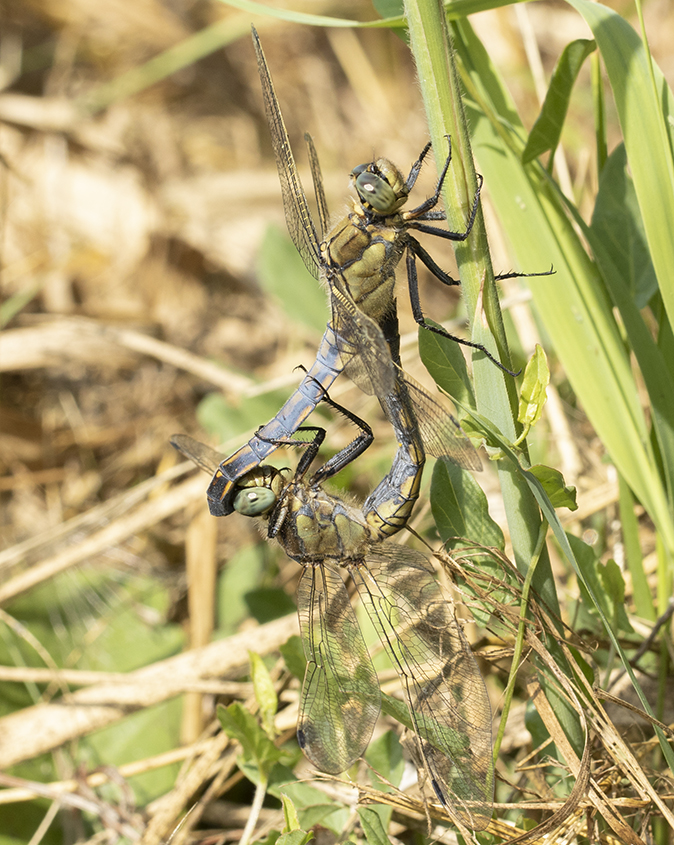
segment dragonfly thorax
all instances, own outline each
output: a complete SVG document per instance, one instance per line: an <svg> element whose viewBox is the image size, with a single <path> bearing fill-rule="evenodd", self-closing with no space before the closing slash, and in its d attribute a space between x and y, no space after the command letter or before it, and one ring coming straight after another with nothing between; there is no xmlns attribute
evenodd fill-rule
<svg viewBox="0 0 674 845"><path fill-rule="evenodd" d="M374 540L373 531L364 518L361 509L338 497L328 493L320 487L314 487L303 482L290 484L278 506L284 510L282 522L276 526L275 536L288 556L304 564L330 560L341 563L346 560L360 559Z"/></svg>
<svg viewBox="0 0 674 845"><path fill-rule="evenodd" d="M388 216L393 214L401 208L408 199L408 190L405 179L396 166L388 159L380 158L373 162L357 166L351 173L351 178L363 207L379 215Z"/></svg>

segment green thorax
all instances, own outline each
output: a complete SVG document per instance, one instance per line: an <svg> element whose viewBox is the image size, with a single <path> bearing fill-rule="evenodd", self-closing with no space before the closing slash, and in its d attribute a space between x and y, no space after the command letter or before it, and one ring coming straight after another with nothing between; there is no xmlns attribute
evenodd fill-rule
<svg viewBox="0 0 674 845"><path fill-rule="evenodd" d="M355 168L350 177L359 198L353 199L351 211L333 227L320 246L329 285L331 274L339 273L345 282L351 296L359 308L378 322L392 307L396 268L405 248L404 234L405 222L400 210L407 200L408 192L404 178L394 164L386 159L379 160Z"/></svg>

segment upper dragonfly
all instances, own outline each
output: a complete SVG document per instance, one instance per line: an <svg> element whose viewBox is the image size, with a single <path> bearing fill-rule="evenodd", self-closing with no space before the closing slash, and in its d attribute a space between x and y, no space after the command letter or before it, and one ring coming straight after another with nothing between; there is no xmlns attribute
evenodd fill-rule
<svg viewBox="0 0 674 845"><path fill-rule="evenodd" d="M447 809L472 829L483 829L490 819L493 788L490 705L481 674L449 603L445 600L426 555L404 546L383 542L405 526L419 493L424 454L418 431L404 401L388 409L400 445L391 469L360 508L324 491L323 482L365 449L373 437L369 426L322 394L322 398L358 425L362 431L349 447L331 458L307 480L305 476L325 435L324 429L304 427L314 432L313 440L289 442L306 448L291 479L271 466L257 467L238 481L233 507L243 515L263 517L268 538L276 538L287 554L304 567L297 591L298 615L307 664L301 697L297 733L299 745L319 770L336 774L346 770L366 749L380 710L382 692L343 579L346 573L354 583L380 639L400 679L413 737L409 746L422 775L422 781ZM172 444L205 470L212 471L222 456L185 435L173 436Z"/></svg>
<svg viewBox="0 0 674 845"><path fill-rule="evenodd" d="M406 179L391 161L383 158L355 167L350 177L356 193L349 213L329 229L328 212L318 158L310 135L306 137L320 225L316 227L299 177L273 83L256 30L252 30L264 100L281 186L288 231L308 270L328 287L332 314L315 361L300 386L272 421L261 428L247 444L220 465L207 491L212 515L232 513L235 482L274 451L274 441L288 439L303 423L342 369L366 392L382 398L390 394L396 381L408 381L400 369L398 324L394 292L396 267L405 253L413 316L422 327L481 350L501 367L483 346L458 338L425 322L418 296L416 258L446 285L460 284L441 269L409 231L415 230L454 241L466 240L472 228L479 204L480 180L465 231L451 232L428 223L446 219L445 212L435 209L451 159L451 146L433 195L412 210L402 210L415 183L431 144L425 147ZM447 457L465 468L480 469L478 457L452 417L416 384L407 393L415 408L427 454Z"/></svg>

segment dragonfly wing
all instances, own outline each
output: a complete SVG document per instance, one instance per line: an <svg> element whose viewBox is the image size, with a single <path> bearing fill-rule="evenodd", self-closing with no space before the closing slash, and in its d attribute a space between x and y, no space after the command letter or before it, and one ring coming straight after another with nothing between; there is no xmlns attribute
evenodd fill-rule
<svg viewBox="0 0 674 845"><path fill-rule="evenodd" d="M404 382L413 407L426 453L435 457L443 457L463 468L480 471L482 467L481 461L473 445L449 410L440 403L406 373L398 369L399 376Z"/></svg>
<svg viewBox="0 0 674 845"><path fill-rule="evenodd" d="M305 193L302 186L292 152L288 136L268 66L256 31L253 26L252 31L266 114L272 140L280 182L287 226L290 235L308 270L315 278L319 278L320 255L318 238Z"/></svg>
<svg viewBox="0 0 674 845"><path fill-rule="evenodd" d="M305 143L306 143L315 195L320 223L320 233L321 239L325 237L329 229L329 215L319 158L312 137L309 133L305 133Z"/></svg>
<svg viewBox="0 0 674 845"><path fill-rule="evenodd" d="M379 683L344 583L338 571L326 565L308 565L304 567L297 593L300 627L307 663L302 692L297 732L299 744L309 759L319 770L335 774L345 771L366 749L380 710L380 694Z"/></svg>
<svg viewBox="0 0 674 845"><path fill-rule="evenodd" d="M350 568L358 589L382 642L400 677L414 730L417 754L438 798L455 812L464 823L476 830L483 829L489 821L493 796L493 771L491 737L491 709L484 683L469 646L454 616L451 606L444 598L426 556L403 546L388 545L369 553L364 564Z"/></svg>
<svg viewBox="0 0 674 845"><path fill-rule="evenodd" d="M396 377L396 373L390 350L382 331L375 321L359 309L338 278L332 278L330 282L332 313L332 322L344 370L347 374L361 390L369 395L385 396L393 391Z"/></svg>
<svg viewBox="0 0 674 845"><path fill-rule="evenodd" d="M170 439L172 446L192 461L198 466L205 471L212 474L217 470L220 463L225 460L225 456L219 453L211 447L196 440L188 435L182 434L174 434Z"/></svg>

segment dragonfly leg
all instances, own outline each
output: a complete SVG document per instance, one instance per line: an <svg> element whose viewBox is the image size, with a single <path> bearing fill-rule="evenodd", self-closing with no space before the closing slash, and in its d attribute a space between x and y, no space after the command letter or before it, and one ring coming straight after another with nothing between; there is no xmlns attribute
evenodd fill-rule
<svg viewBox="0 0 674 845"><path fill-rule="evenodd" d="M441 216L434 212L429 212L426 208L432 208L437 202L437 198L429 207L428 203L435 198L430 198L422 205L404 215L406 221L405 228L411 229L453 241L463 241L467 239L471 232L476 218L483 181L483 177L477 173L477 187L468 223L464 232L452 232L435 226L425 225L424 220L445 219L446 215ZM424 209L424 213L417 215L418 209Z"/></svg>
<svg viewBox="0 0 674 845"><path fill-rule="evenodd" d="M549 271L526 273L514 271L510 271L506 273L502 273L495 276L495 281L500 281L508 279L516 278L539 277L552 275L556 273L552 265Z"/></svg>
<svg viewBox="0 0 674 845"><path fill-rule="evenodd" d="M491 354L484 345L467 340L451 334L442 328L428 324L422 312L418 289L418 280L416 268L415 253L408 249L406 262L411 305L414 318L418 325L432 332L465 346L476 349L482 352L499 368L513 377L517 376L521 370L516 372L508 369Z"/></svg>
<svg viewBox="0 0 674 845"><path fill-rule="evenodd" d="M318 380L310 376L320 391L321 395L321 400L352 422L361 432L345 447L334 455L313 474L310 481L311 486L319 484L336 474L349 463L361 455L373 442L374 437L371 427L363 420L343 406L331 399L328 392ZM305 473L315 458L326 434L325 429L320 427L302 426L297 431L313 431L317 434L312 441L301 441L290 439L275 440L269 441L277 445L285 445L305 447L306 451L303 455L298 465L296 476L301 478ZM307 372L303 365L297 368Z"/></svg>
<svg viewBox="0 0 674 845"><path fill-rule="evenodd" d="M303 454L299 462L295 473L297 478L301 478L306 472L308 468L314 460L326 436L326 430L318 426L299 426L295 433L302 432L312 432L314 435L312 439L306 440L298 440L291 438L268 438L260 433L262 427L257 430L256 435L261 441L277 446L286 446L302 448L306 450Z"/></svg>
<svg viewBox="0 0 674 845"><path fill-rule="evenodd" d="M410 170L410 172L405 182L407 193L411 192L417 180L422 167L423 162L432 145L429 141L423 149L418 158L413 164ZM450 144L450 150L451 148L451 142Z"/></svg>
<svg viewBox="0 0 674 845"><path fill-rule="evenodd" d="M408 219L415 219L429 211L437 205L445 178L450 165L452 156L451 137L447 134L448 148L448 153L441 173L435 188L434 194L418 206L410 211L406 212L405 217ZM430 146L430 143L424 150L419 160L415 165L418 164L420 170L421 161ZM418 175L418 169L414 180ZM412 171L408 180L412 175Z"/></svg>
<svg viewBox="0 0 674 845"><path fill-rule="evenodd" d="M345 447L333 456L315 472L310 481L311 486L319 484L336 474L349 463L357 458L370 446L374 439L372 429L367 423L345 407L332 400L326 389L321 386L322 394L322 400L336 411L345 417L359 429L360 433Z"/></svg>
<svg viewBox="0 0 674 845"><path fill-rule="evenodd" d="M413 256L420 259L437 280L448 286L455 286L461 284L460 280L455 280L443 270L439 266L425 249L421 245L417 240L410 235L406 236L406 243L408 254L413 252Z"/></svg>

